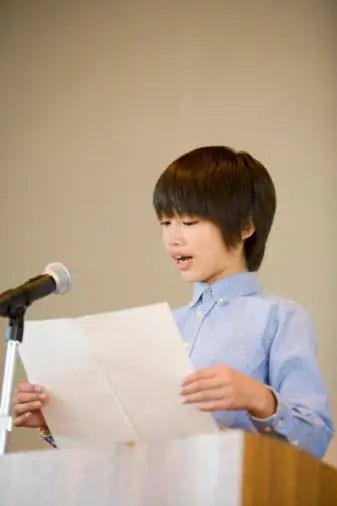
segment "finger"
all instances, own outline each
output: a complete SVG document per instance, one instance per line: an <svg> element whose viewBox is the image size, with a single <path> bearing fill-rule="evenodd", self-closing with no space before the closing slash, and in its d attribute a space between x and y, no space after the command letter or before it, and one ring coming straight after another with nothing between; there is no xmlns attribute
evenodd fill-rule
<svg viewBox="0 0 337 506"><path fill-rule="evenodd" d="M183 396L189 394L200 392L200 391L213 390L221 388L225 386L225 383L216 379L205 379L201 380L197 380L186 385L181 388L181 393Z"/></svg>
<svg viewBox="0 0 337 506"><path fill-rule="evenodd" d="M185 396L181 398L182 403L187 404L202 403L205 401L212 401L223 400L225 394L223 390L218 388L219 389L208 390L202 391Z"/></svg>
<svg viewBox="0 0 337 506"><path fill-rule="evenodd" d="M181 385L184 386L196 381L204 379L213 379L216 373L212 368L203 368L205 369L200 369L197 371L189 375L182 380Z"/></svg>
<svg viewBox="0 0 337 506"><path fill-rule="evenodd" d="M13 404L20 403L21 403L20 398L20 396L24 393L36 394L37 395L41 393L47 395L47 393L44 388L38 385L31 384L26 382L21 382L18 386L15 391L13 397Z"/></svg>
<svg viewBox="0 0 337 506"><path fill-rule="evenodd" d="M14 424L16 427L20 427L20 426L24 425L25 421L33 414L30 412L28 412L20 416L15 418L14 420Z"/></svg>
<svg viewBox="0 0 337 506"><path fill-rule="evenodd" d="M21 382L18 386L18 393L22 392L33 393L41 393L45 390L41 386L33 384L26 382Z"/></svg>
<svg viewBox="0 0 337 506"><path fill-rule="evenodd" d="M201 403L197 406L200 411L207 412L221 411L234 409L233 408L233 407L227 400L223 399L219 400L216 400L207 402L203 402Z"/></svg>
<svg viewBox="0 0 337 506"><path fill-rule="evenodd" d="M16 398L16 403L18 404L22 404L31 402L40 401L44 403L47 400L48 396L44 393L39 394L35 393L19 393Z"/></svg>
<svg viewBox="0 0 337 506"><path fill-rule="evenodd" d="M35 402L26 403L22 404L16 404L14 407L14 411L15 415L19 416L31 411L35 411L41 408L43 402L39 401L35 401Z"/></svg>

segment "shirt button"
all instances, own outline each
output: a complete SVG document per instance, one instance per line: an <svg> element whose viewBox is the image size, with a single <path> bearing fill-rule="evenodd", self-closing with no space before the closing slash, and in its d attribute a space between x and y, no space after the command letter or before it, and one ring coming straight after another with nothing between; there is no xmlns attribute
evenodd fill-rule
<svg viewBox="0 0 337 506"><path fill-rule="evenodd" d="M265 427L264 431L265 429L265 432L271 432L272 431L271 427L267 426L269 427Z"/></svg>
<svg viewBox="0 0 337 506"><path fill-rule="evenodd" d="M196 313L196 315L198 319L202 319L204 316L204 315L203 311L199 309Z"/></svg>
<svg viewBox="0 0 337 506"><path fill-rule="evenodd" d="M220 303L218 304L223 304L224 302L224 301L221 297L218 302Z"/></svg>

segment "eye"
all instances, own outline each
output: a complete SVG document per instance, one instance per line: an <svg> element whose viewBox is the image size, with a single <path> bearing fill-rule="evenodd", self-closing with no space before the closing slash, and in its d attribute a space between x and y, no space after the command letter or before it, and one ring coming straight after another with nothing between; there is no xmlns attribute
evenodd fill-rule
<svg viewBox="0 0 337 506"><path fill-rule="evenodd" d="M183 224L186 226L191 226L195 225L199 223L198 220L193 220L189 221L183 221Z"/></svg>
<svg viewBox="0 0 337 506"><path fill-rule="evenodd" d="M168 220L161 220L160 222L160 226L164 227L168 227L169 226L171 222Z"/></svg>

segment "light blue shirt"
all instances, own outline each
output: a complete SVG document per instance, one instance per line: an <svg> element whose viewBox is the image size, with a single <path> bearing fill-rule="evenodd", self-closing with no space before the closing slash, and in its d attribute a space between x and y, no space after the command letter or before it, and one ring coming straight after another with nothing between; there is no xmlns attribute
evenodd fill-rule
<svg viewBox="0 0 337 506"><path fill-rule="evenodd" d="M278 402L277 412L272 417L263 420L255 419L245 411L219 411L214 413L214 417L218 423L230 428L239 428L254 433L273 433L319 458L323 457L334 434L333 424L328 403L328 398L317 363L316 354L316 341L314 329L307 313L297 304L261 292L255 273L244 272L223 279L210 286L203 283L197 283L194 287L193 299L190 305L174 311L175 319L188 348L191 361L196 369L223 364L263 382L272 388L276 395Z"/></svg>

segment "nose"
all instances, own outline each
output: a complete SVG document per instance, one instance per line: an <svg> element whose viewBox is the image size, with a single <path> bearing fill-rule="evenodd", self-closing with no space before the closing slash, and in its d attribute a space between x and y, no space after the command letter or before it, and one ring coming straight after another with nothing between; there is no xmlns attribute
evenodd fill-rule
<svg viewBox="0 0 337 506"><path fill-rule="evenodd" d="M184 242L184 236L182 230L182 228L178 222L173 221L170 225L167 230L167 243L169 247L174 247L181 246Z"/></svg>

